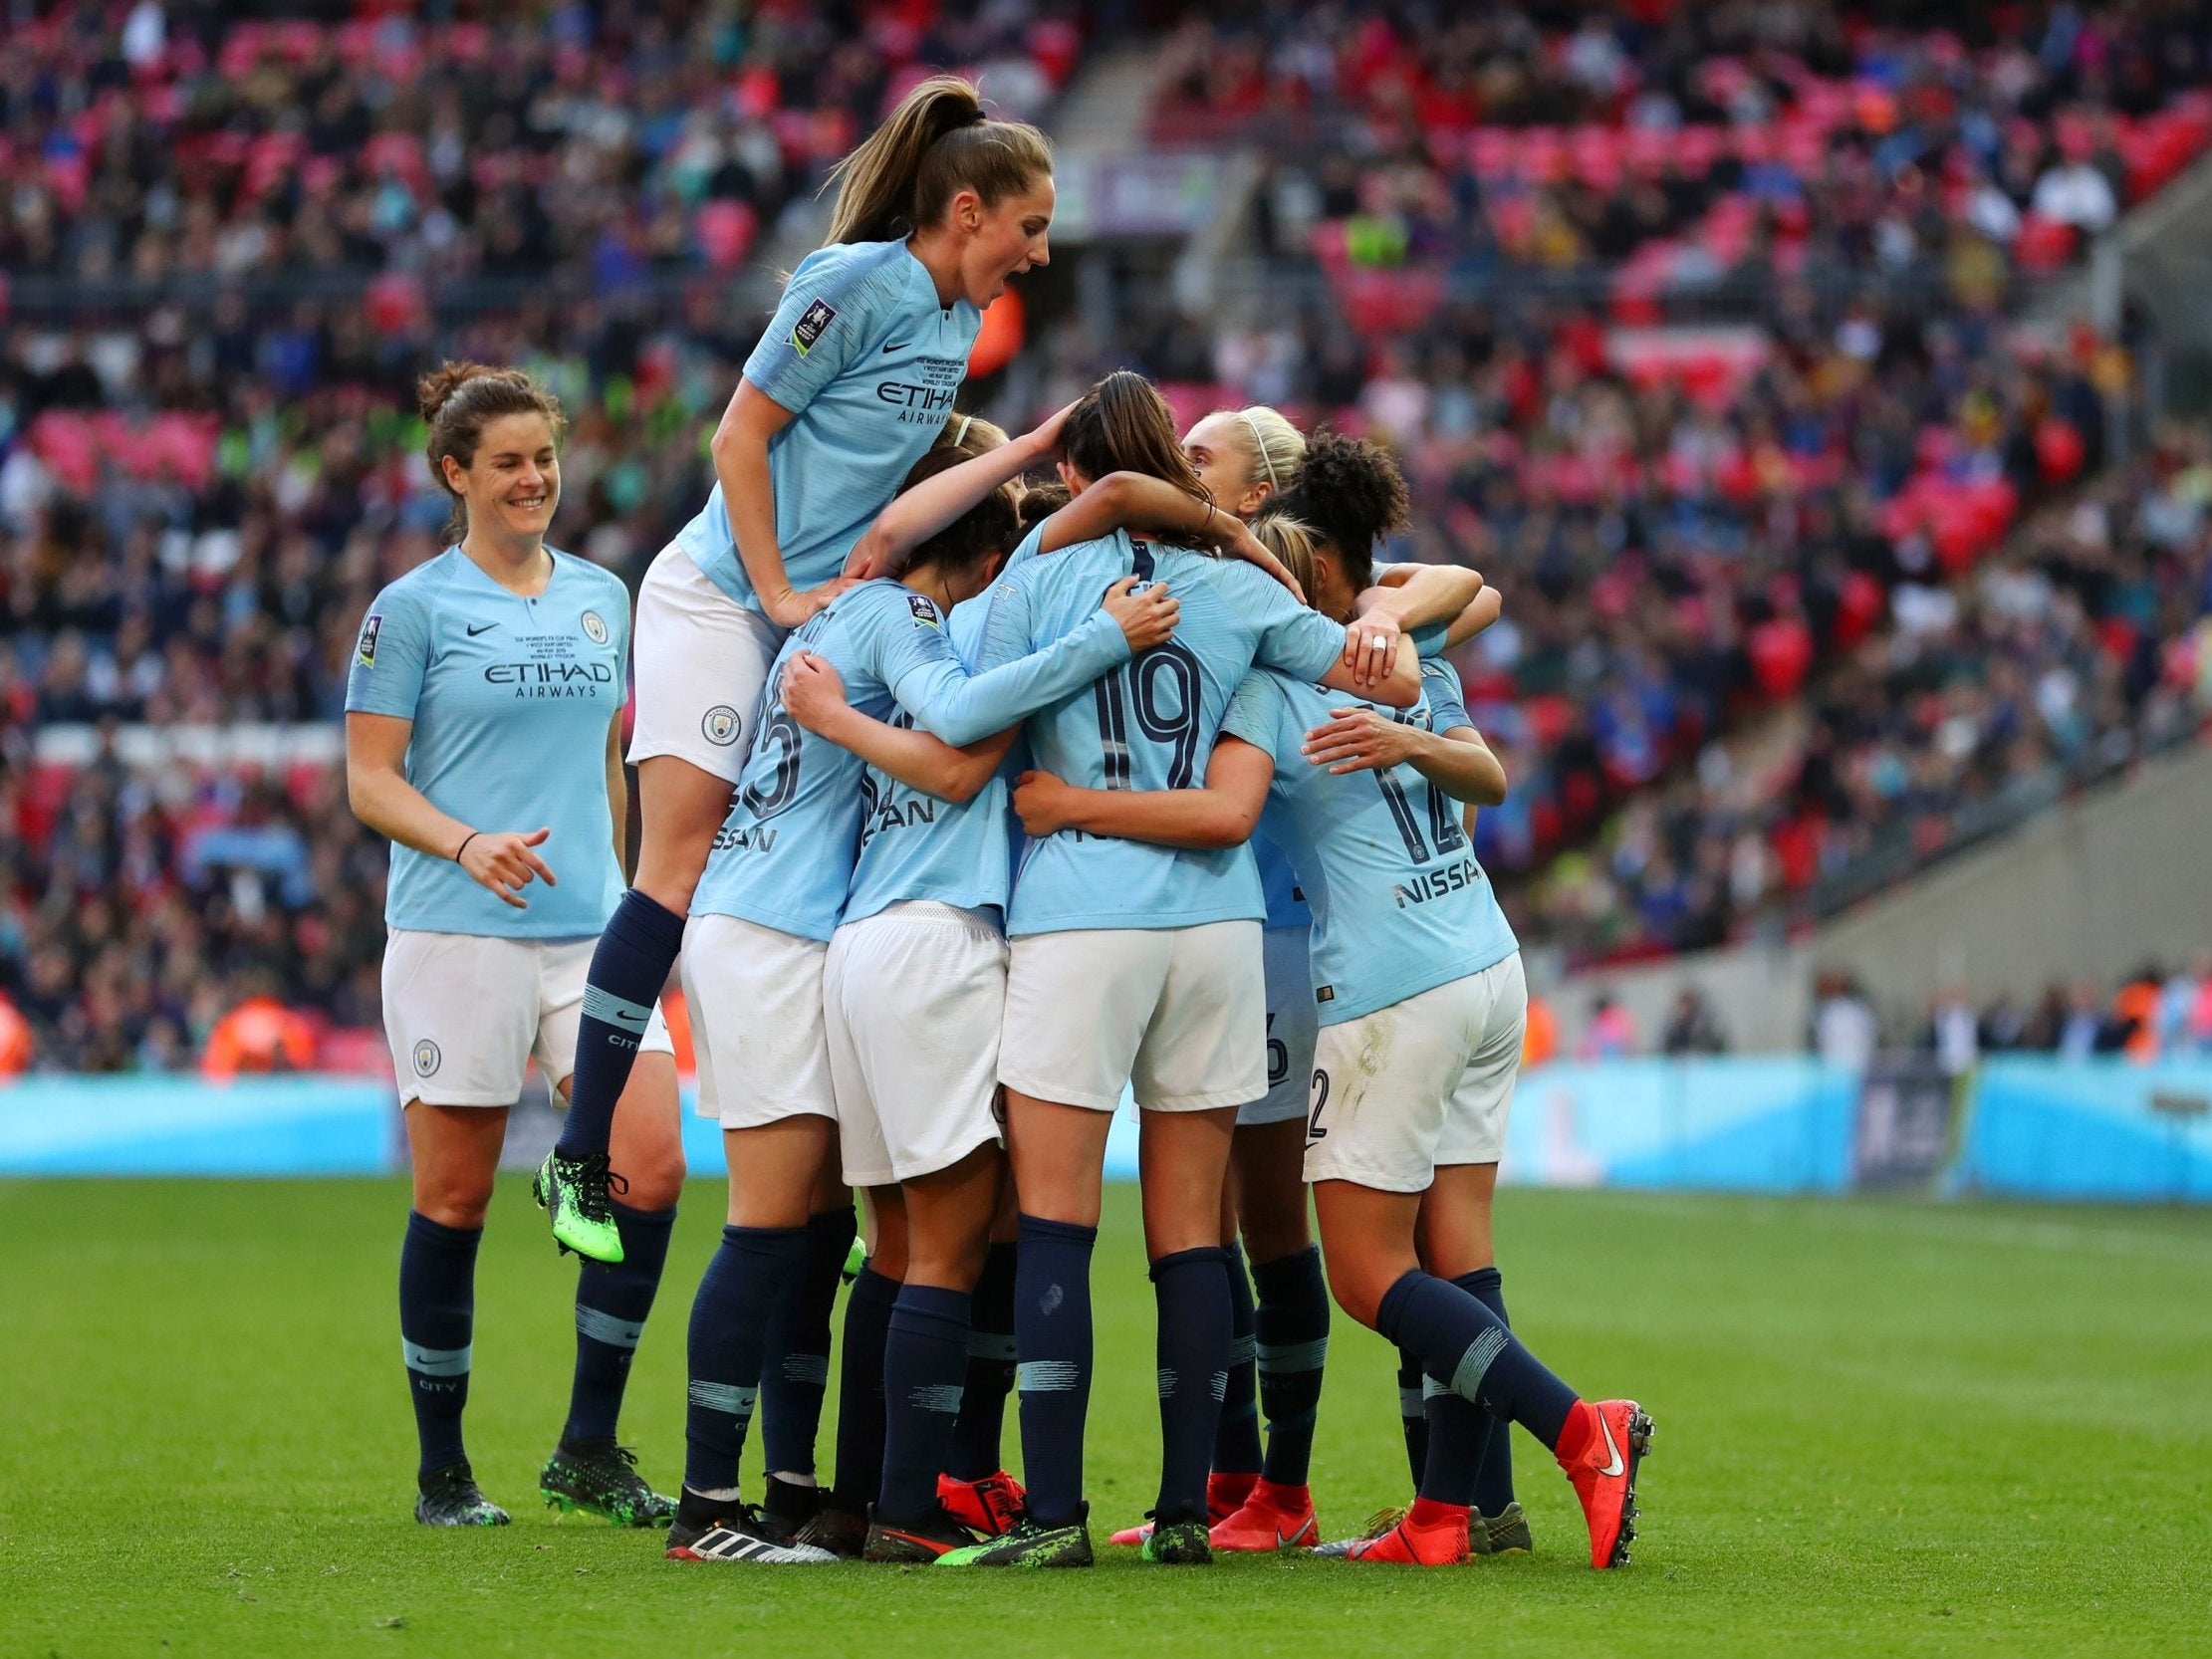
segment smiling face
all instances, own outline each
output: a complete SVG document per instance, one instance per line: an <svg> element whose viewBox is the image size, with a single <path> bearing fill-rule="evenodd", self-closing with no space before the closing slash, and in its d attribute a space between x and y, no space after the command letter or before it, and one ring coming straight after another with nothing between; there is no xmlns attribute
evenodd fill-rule
<svg viewBox="0 0 2212 1659"><path fill-rule="evenodd" d="M1248 523L1273 492L1265 477L1254 478L1253 441L1234 411L1216 411L1199 420L1182 439L1183 449L1215 503Z"/></svg>
<svg viewBox="0 0 2212 1659"><path fill-rule="evenodd" d="M542 541L558 508L560 489L559 463L553 424L543 413L529 412L502 415L486 421L471 465L464 468L455 456L444 456L443 467L448 484L464 500L470 532L490 532L504 539Z"/></svg>
<svg viewBox="0 0 2212 1659"><path fill-rule="evenodd" d="M1005 196L994 205L986 205L975 191L963 188L950 204L949 219L960 235L957 263L960 295L982 310L1005 291L1008 278L1050 263L1049 230L1056 203L1055 187L1050 175L1040 175L1025 191Z"/></svg>

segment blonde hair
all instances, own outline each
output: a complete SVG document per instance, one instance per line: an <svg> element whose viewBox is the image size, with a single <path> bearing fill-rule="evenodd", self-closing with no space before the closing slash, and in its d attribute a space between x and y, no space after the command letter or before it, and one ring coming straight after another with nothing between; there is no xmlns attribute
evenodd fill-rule
<svg viewBox="0 0 2212 1659"><path fill-rule="evenodd" d="M1010 442L1010 436L1002 427L984 417L966 413L957 413L948 419L931 448L951 449L970 459L995 450Z"/></svg>
<svg viewBox="0 0 2212 1659"><path fill-rule="evenodd" d="M960 77L939 74L912 88L881 126L832 168L824 188L835 183L837 194L827 244L893 240L939 222L959 189L972 187L987 206L1027 189L1052 171L1052 149L1044 133L1027 123L996 120L986 116L977 87Z"/></svg>
<svg viewBox="0 0 2212 1659"><path fill-rule="evenodd" d="M1278 492L1292 484L1304 458L1308 441L1286 416L1269 405L1253 405L1237 410L1215 411L1229 415L1243 426L1248 485L1264 481Z"/></svg>
<svg viewBox="0 0 2212 1659"><path fill-rule="evenodd" d="M1276 512L1259 517L1251 526L1253 536L1288 568L1310 599L1318 586L1318 557L1326 541L1312 525L1288 513Z"/></svg>

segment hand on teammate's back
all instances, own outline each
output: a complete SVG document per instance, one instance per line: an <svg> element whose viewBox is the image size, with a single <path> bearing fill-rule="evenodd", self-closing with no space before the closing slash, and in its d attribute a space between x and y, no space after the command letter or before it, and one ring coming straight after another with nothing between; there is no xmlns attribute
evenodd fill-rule
<svg viewBox="0 0 2212 1659"><path fill-rule="evenodd" d="M1163 583L1150 585L1136 592L1136 577L1124 577L1108 589L1102 604L1123 630L1132 656L1155 647L1170 639L1179 618L1179 605Z"/></svg>
<svg viewBox="0 0 2212 1659"><path fill-rule="evenodd" d="M1076 793L1072 787L1054 774L1028 770L1017 778L1011 799L1027 834L1039 840L1068 826L1067 814Z"/></svg>
<svg viewBox="0 0 2212 1659"><path fill-rule="evenodd" d="M1308 732L1302 751L1311 765L1327 765L1336 776L1360 770L1386 770L1415 757L1423 734L1412 725L1388 718L1368 708L1341 708L1333 710L1329 722Z"/></svg>
<svg viewBox="0 0 2212 1659"><path fill-rule="evenodd" d="M534 878L542 878L549 887L559 885L553 871L533 849L548 840L550 828L541 828L529 833L506 831L480 832L469 836L457 860L472 878L515 908L529 908L519 892Z"/></svg>
<svg viewBox="0 0 2212 1659"><path fill-rule="evenodd" d="M829 660L811 652L797 652L786 666L780 692L785 709L803 728L817 735L828 735L823 727L849 706L843 680Z"/></svg>
<svg viewBox="0 0 2212 1659"><path fill-rule="evenodd" d="M787 629L796 628L827 607L848 589L880 573L870 570L852 569L824 584L808 590L786 589L778 594L761 594L764 611L772 622Z"/></svg>

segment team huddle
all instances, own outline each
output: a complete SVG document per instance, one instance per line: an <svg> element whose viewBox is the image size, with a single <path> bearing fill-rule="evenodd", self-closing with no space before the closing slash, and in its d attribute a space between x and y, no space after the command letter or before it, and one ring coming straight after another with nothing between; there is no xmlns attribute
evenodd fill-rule
<svg viewBox="0 0 2212 1659"><path fill-rule="evenodd" d="M1083 1447L1095 1358L1090 1286L1109 1121L1127 1093L1139 1108L1143 1232L1158 1313L1159 1487L1148 1517L1111 1538L1164 1564L1260 1549L1437 1566L1531 1545L1508 1445L1516 1422L1552 1452L1583 1506L1595 1567L1626 1562L1650 1419L1632 1399L1583 1399L1511 1333L1489 1222L1528 1000L1516 940L1470 847L1471 813L1507 791L1442 652L1496 620L1500 596L1465 569L1375 564L1408 501L1385 451L1258 408L1211 413L1181 435L1155 387L1124 370L1017 438L955 409L984 307L1048 253L1053 158L1040 132L986 117L971 86L933 79L841 165L830 240L795 271L710 443L716 487L642 582L633 629L621 583L543 542L559 502L560 405L522 371L449 363L420 387L432 473L455 500L454 545L382 592L362 626L347 697L349 782L357 814L393 841L382 990L415 1176L399 1278L401 1340L419 1436L418 1522L499 1526L464 1452L475 1259L510 1104L534 1056L568 1112L535 1184L558 1243L581 1258L572 1407L539 1483L548 1502L666 1533L670 1557L781 1566L859 1559L957 1566L1092 1564ZM673 1046L657 1000L680 971L703 1112L724 1130L729 1215L689 1314L685 1474L674 1501L654 1492L615 1432L630 1360L658 1291L683 1174ZM1324 1543L1308 1481L1333 1304L1393 1342L1413 1499L1350 1539ZM837 1289L848 1276L833 1482L815 1476ZM621 718L630 671L641 834L628 882ZM740 1497L740 1460L757 1416L763 1502ZM1003 1467L1008 1396L1017 1398L1023 1482Z"/></svg>

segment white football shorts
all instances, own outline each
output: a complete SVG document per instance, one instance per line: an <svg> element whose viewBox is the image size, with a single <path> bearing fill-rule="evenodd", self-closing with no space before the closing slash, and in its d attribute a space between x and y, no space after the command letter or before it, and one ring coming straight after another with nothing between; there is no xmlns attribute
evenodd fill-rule
<svg viewBox="0 0 2212 1659"><path fill-rule="evenodd" d="M679 971L689 1013L697 1073L697 1115L717 1119L724 1129L759 1127L804 1113L836 1118L823 1010L823 967L828 946L728 915L694 915L687 925Z"/></svg>
<svg viewBox="0 0 2212 1659"><path fill-rule="evenodd" d="M768 673L786 635L763 615L739 605L712 584L680 546L670 545L654 560L638 590L632 652L635 707L627 757L630 763L670 754L735 785L755 736L752 730Z"/></svg>
<svg viewBox="0 0 2212 1659"><path fill-rule="evenodd" d="M1324 1027L1318 1032L1314 1095L1304 1173L1308 1183L1339 1178L1384 1192L1425 1192L1439 1166L1496 1163L1502 1154L1526 1023L1527 991L1518 951L1490 967L1348 1022Z"/></svg>
<svg viewBox="0 0 2212 1659"><path fill-rule="evenodd" d="M1201 1110L1245 1104L1267 1092L1266 1003L1260 922L1234 919L1176 929L1076 930L1023 936L1012 943L998 1078L1005 1086L1040 1099L1111 1112L1129 1083L1141 1108L1162 1111Z"/></svg>
<svg viewBox="0 0 2212 1659"><path fill-rule="evenodd" d="M856 1187L882 1186L935 1173L1002 1137L994 1106L1009 950L1003 935L991 916L936 901L907 901L838 929L829 946L824 972L824 1005L846 1184Z"/></svg>
<svg viewBox="0 0 2212 1659"><path fill-rule="evenodd" d="M1262 1097L1239 1106L1237 1125L1265 1125L1308 1116L1318 1023L1310 963L1311 928L1307 927L1266 928L1263 937L1267 1042L1267 1093Z"/></svg>
<svg viewBox="0 0 2212 1659"><path fill-rule="evenodd" d="M441 1106L510 1106L519 1098L532 1057L563 1104L558 1089L574 1069L587 978L597 938L548 940L391 930L381 967L383 1016L403 1106L422 1099ZM639 1052L673 1054L669 1032L657 1003L638 1042Z"/></svg>

